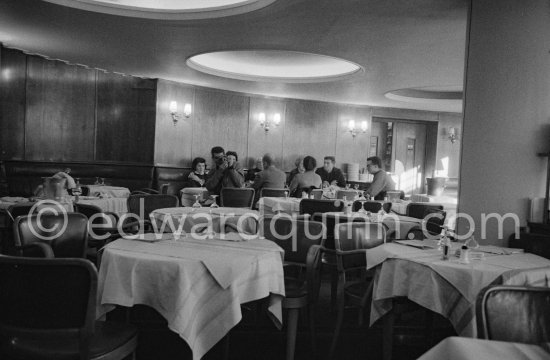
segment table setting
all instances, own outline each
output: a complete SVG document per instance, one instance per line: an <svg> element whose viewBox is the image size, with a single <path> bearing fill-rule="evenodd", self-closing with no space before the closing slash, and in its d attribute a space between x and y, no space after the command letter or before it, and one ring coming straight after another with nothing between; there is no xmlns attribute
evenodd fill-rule
<svg viewBox="0 0 550 360"><path fill-rule="evenodd" d="M375 269L373 300L371 306L371 325L392 308L392 298L404 296L424 307L440 314L449 319L458 334L462 336L476 336L475 315L475 301L480 290L491 284L508 284L530 286L540 283L547 283L550 276L550 260L517 249L501 248L490 246L482 246L467 250L470 252L468 261L456 256L457 250L462 248L463 243L452 243L448 260L442 260L442 252L436 240L394 241L366 251L368 269ZM428 244L419 249L418 242Z"/></svg>

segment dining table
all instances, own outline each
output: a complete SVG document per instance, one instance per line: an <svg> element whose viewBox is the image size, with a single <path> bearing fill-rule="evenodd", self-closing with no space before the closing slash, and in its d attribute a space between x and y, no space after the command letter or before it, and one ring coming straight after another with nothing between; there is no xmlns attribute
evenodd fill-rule
<svg viewBox="0 0 550 360"><path fill-rule="evenodd" d="M82 187L86 187L88 190L88 196L94 196L104 198L128 198L130 195L130 190L125 187L105 185L82 185Z"/></svg>
<svg viewBox="0 0 550 360"><path fill-rule="evenodd" d="M199 240L193 237L174 234L151 234L132 236L114 241L104 247L98 281L97 318L102 317L117 305L128 307L138 304L148 305L158 311L167 321L168 327L186 341L192 351L194 360L200 359L242 319L240 304L265 298L268 303L268 315L279 330L282 325L282 300L285 295L283 267L283 250L273 242L258 238L245 241L236 233L223 237Z"/></svg>
<svg viewBox="0 0 550 360"><path fill-rule="evenodd" d="M488 285L497 284L532 286L550 286L550 260L530 253L525 253L520 249L510 249L493 246L484 246L471 250L471 260L467 263L454 256L461 243L453 243L450 251L451 257L444 261L436 240L401 240L379 246L366 251L367 269L375 269L370 320L371 325L391 310L393 305L393 299L397 297L405 297L423 307L439 314L448 319L459 336L475 337L477 333L475 315L475 302L480 291Z"/></svg>
<svg viewBox="0 0 550 360"><path fill-rule="evenodd" d="M226 224L248 236L257 232L260 215L258 211L246 208L224 207L209 207L196 208L192 207L183 207L163 208L155 210L151 213L151 217L154 222L156 227L159 232L172 232L176 231L180 232L191 233L201 232L207 229L209 232L222 233L226 232Z"/></svg>
<svg viewBox="0 0 550 360"><path fill-rule="evenodd" d="M439 360L443 359L452 360L469 360L473 359L494 360L546 360L550 359L550 349L547 344L543 344L539 345L490 340L459 337L447 337L420 357L417 360Z"/></svg>
<svg viewBox="0 0 550 360"><path fill-rule="evenodd" d="M98 206L102 211L107 212L111 212L117 214L119 217L128 212L127 203L127 197L106 197L102 198L95 196L79 196L78 203Z"/></svg>

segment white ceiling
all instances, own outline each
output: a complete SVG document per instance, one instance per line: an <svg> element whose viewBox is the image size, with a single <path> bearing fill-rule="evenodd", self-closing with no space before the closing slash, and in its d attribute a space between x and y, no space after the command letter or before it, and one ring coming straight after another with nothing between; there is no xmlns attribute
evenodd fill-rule
<svg viewBox="0 0 550 360"><path fill-rule="evenodd" d="M405 101L389 99L383 95L389 91L401 89L461 89L463 82L467 0L279 0L261 9L244 14L204 20L159 20L110 15L66 7L39 0L0 0L0 40L4 45L92 67L139 76L164 79L203 86L254 94L345 103L426 110L460 112L463 104L459 100ZM279 50L317 54L344 59L361 66L363 70L345 79L320 83L276 83L230 79L200 72L188 66L185 60L194 55L210 52L229 50Z"/></svg>

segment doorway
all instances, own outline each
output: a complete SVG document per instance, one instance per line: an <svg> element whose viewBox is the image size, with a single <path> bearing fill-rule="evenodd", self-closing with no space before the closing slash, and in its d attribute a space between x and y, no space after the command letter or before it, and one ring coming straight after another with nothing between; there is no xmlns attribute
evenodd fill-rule
<svg viewBox="0 0 550 360"><path fill-rule="evenodd" d="M437 123L396 119L373 117L372 124L372 138L377 140L376 155L381 158L386 171L391 173L398 190L403 190L407 195L425 192L425 178L431 176L435 165L437 142L437 136L429 136L437 133ZM374 148L371 147L370 154L374 154Z"/></svg>

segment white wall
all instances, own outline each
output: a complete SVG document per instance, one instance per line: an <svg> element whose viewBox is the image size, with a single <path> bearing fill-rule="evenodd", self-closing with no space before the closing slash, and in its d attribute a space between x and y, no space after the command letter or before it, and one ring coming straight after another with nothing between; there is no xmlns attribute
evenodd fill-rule
<svg viewBox="0 0 550 360"><path fill-rule="evenodd" d="M546 0L472 0L467 47L463 135L459 197L459 210L474 217L478 239L480 234L482 213L514 213L518 215L522 225L526 224L529 197L543 196L546 171L546 160L538 157L536 153L550 151L550 2ZM487 227L487 238L480 243L505 244L508 236L514 229L513 222L507 219L504 225L504 236L498 236L496 220L491 220ZM467 230L467 223L459 220L459 231L463 233Z"/></svg>

